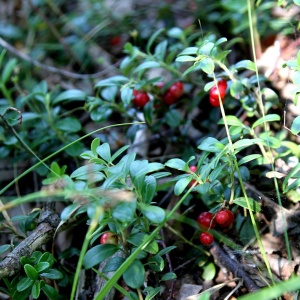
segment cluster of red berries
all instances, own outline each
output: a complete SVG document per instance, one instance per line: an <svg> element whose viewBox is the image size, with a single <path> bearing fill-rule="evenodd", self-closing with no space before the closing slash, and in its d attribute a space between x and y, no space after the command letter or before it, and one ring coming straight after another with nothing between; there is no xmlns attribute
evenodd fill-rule
<svg viewBox="0 0 300 300"><path fill-rule="evenodd" d="M206 230L208 229L212 229L217 225L218 225L222 228L226 228L230 227L234 220L234 216L232 212L228 209L223 209L215 214L208 212L203 212L198 216L197 220L199 227ZM204 232L202 233L201 233L199 238L201 243L206 246L208 246L212 244L214 240L214 238L212 234L208 232Z"/></svg>
<svg viewBox="0 0 300 300"><path fill-rule="evenodd" d="M163 101L166 105L170 105L176 103L183 93L184 86L182 82L175 82L167 89L163 95ZM133 90L133 97L134 95L133 101L137 107L143 108L150 100L149 94L144 91ZM157 88L162 89L164 85L163 81L162 82L157 83Z"/></svg>
<svg viewBox="0 0 300 300"><path fill-rule="evenodd" d="M222 103L224 103L224 99L226 94L227 84L226 80L222 79L224 80L220 80L217 85L215 85L210 89L209 96L209 100L211 105L215 107L219 107L220 105L219 98L219 94L222 101Z"/></svg>

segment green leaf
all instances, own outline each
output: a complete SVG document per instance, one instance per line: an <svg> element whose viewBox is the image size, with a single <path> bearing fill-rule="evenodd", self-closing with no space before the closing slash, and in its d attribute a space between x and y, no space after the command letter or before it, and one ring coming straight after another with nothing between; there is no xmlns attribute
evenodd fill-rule
<svg viewBox="0 0 300 300"><path fill-rule="evenodd" d="M4 253L5 252L10 249L11 245L9 244L4 244L6 245L1 245L0 248L0 254Z"/></svg>
<svg viewBox="0 0 300 300"><path fill-rule="evenodd" d="M232 67L239 70L240 69L247 69L252 71L256 71L256 67L254 63L255 62L253 62L249 60L243 60L239 62Z"/></svg>
<svg viewBox="0 0 300 300"><path fill-rule="evenodd" d="M242 93L244 88L241 82L236 80L234 81L233 81L230 87L230 92L231 96L238 98L239 98L241 93Z"/></svg>
<svg viewBox="0 0 300 300"><path fill-rule="evenodd" d="M250 154L252 155L248 155L244 157L240 160L239 160L238 164L239 166L246 163L256 159L262 156L263 155L257 154Z"/></svg>
<svg viewBox="0 0 300 300"><path fill-rule="evenodd" d="M96 157L98 156L96 150L97 148L100 144L100 140L99 138L95 138L92 142L91 144L91 148L92 154Z"/></svg>
<svg viewBox="0 0 300 300"><path fill-rule="evenodd" d="M103 269L102 272L105 273L115 271L122 265L126 258L117 256L116 257L112 257L107 263Z"/></svg>
<svg viewBox="0 0 300 300"><path fill-rule="evenodd" d="M228 115L227 117L226 115L226 121L228 125L233 126L237 126L244 127L244 125L237 117L232 115ZM224 124L224 120L223 118L217 123L220 124Z"/></svg>
<svg viewBox="0 0 300 300"><path fill-rule="evenodd" d="M300 131L300 116L297 116L293 121L291 127L291 132L295 135L297 135Z"/></svg>
<svg viewBox="0 0 300 300"><path fill-rule="evenodd" d="M136 201L131 201L133 202L122 202L117 205L114 209L112 213L112 216L117 220L121 222L131 222L134 217L135 212L136 208Z"/></svg>
<svg viewBox="0 0 300 300"><path fill-rule="evenodd" d="M182 29L178 27L174 27L167 31L168 36L172 37L173 38L181 39L184 34L184 33Z"/></svg>
<svg viewBox="0 0 300 300"><path fill-rule="evenodd" d="M261 210L261 208L258 202L257 202L252 198L248 197L250 208L254 213L262 211ZM234 203L238 205L247 209L248 209L247 201L245 197L239 197L235 199L234 198Z"/></svg>
<svg viewBox="0 0 300 300"><path fill-rule="evenodd" d="M148 41L146 48L147 53L150 53L150 50L154 42L161 33L165 31L165 28L161 28L158 30L153 34L151 36Z"/></svg>
<svg viewBox="0 0 300 300"><path fill-rule="evenodd" d="M204 139L197 148L204 151L212 152L217 153L222 151L225 147L225 146L216 139L212 137L207 137L209 138Z"/></svg>
<svg viewBox="0 0 300 300"><path fill-rule="evenodd" d="M99 155L102 158L107 162L109 162L111 159L111 154L110 147L108 143L105 143L103 144L98 147L97 147L96 151Z"/></svg>
<svg viewBox="0 0 300 300"><path fill-rule="evenodd" d="M216 270L215 265L214 263L210 263L204 267L204 270L202 274L202 278L206 281L210 281L214 278L216 274Z"/></svg>
<svg viewBox="0 0 300 300"><path fill-rule="evenodd" d="M160 67L160 63L159 63L155 61L147 61L143 63L138 66L134 71L134 73L136 73L140 71L141 71L151 68L158 68Z"/></svg>
<svg viewBox="0 0 300 300"><path fill-rule="evenodd" d="M149 267L153 270L157 272L161 272L164 268L164 261L161 256L156 255L151 257L148 260Z"/></svg>
<svg viewBox="0 0 300 300"><path fill-rule="evenodd" d="M29 264L25 264L24 266L24 270L28 278L29 278L34 281L38 279L38 273L35 268L31 265Z"/></svg>
<svg viewBox="0 0 300 300"><path fill-rule="evenodd" d="M108 258L115 254L118 250L119 249L117 245L109 244L103 244L95 246L87 251L84 257L83 266L84 264L85 269L89 269L99 264L104 261Z"/></svg>
<svg viewBox="0 0 300 300"><path fill-rule="evenodd" d="M176 158L168 160L165 164L166 166L171 168L184 171L185 170L186 162L180 159Z"/></svg>
<svg viewBox="0 0 300 300"><path fill-rule="evenodd" d="M54 269L51 269L47 270L47 272L41 273L40 276L48 278L53 280L57 280L63 278L63 274L59 271Z"/></svg>
<svg viewBox="0 0 300 300"><path fill-rule="evenodd" d="M182 51L179 55L181 56L182 55L196 55L198 53L199 47L188 47Z"/></svg>
<svg viewBox="0 0 300 300"><path fill-rule="evenodd" d="M162 277L160 281L164 281L173 280L177 278L177 275L176 274L172 272L167 272L169 273L165 273Z"/></svg>
<svg viewBox="0 0 300 300"><path fill-rule="evenodd" d="M66 117L66 118L59 120L55 123L55 127L60 130L68 132L76 132L80 130L81 128L81 124L78 120L78 119L71 117Z"/></svg>
<svg viewBox="0 0 300 300"><path fill-rule="evenodd" d="M117 150L111 157L110 162L112 162L124 152L131 146L129 145L125 145L127 146L124 146Z"/></svg>
<svg viewBox="0 0 300 300"><path fill-rule="evenodd" d="M40 273L50 268L50 264L47 262L39 262L35 267L36 271L39 273Z"/></svg>
<svg viewBox="0 0 300 300"><path fill-rule="evenodd" d="M18 282L17 287L17 291L20 292L25 290L32 286L34 282L35 281L29 278L30 277L27 277L23 278Z"/></svg>
<svg viewBox="0 0 300 300"><path fill-rule="evenodd" d="M90 177L91 179L93 176L93 174L97 173L103 169L104 167L101 165L91 163L80 167L73 172L72 173L70 176L70 178L79 178L79 176L82 180L82 178L87 179Z"/></svg>
<svg viewBox="0 0 300 300"><path fill-rule="evenodd" d="M190 175L185 176L187 177L182 178L176 182L175 186L174 187L174 194L177 196L181 194L189 184L191 182L192 178Z"/></svg>
<svg viewBox="0 0 300 300"><path fill-rule="evenodd" d="M165 119L167 124L171 127L178 127L180 125L181 121L181 117L180 113L176 110L174 109L170 109L165 115Z"/></svg>
<svg viewBox="0 0 300 300"><path fill-rule="evenodd" d="M17 64L17 60L13 58L14 59L10 59L5 65L2 72L2 84L4 84L5 85L8 80L11 76L15 67Z"/></svg>
<svg viewBox="0 0 300 300"><path fill-rule="evenodd" d="M59 297L58 291L49 285L48 284L44 284L42 287L42 289L43 291L50 300L57 300Z"/></svg>
<svg viewBox="0 0 300 300"><path fill-rule="evenodd" d="M133 96L133 89L132 89L128 87L123 87L121 90L121 99L122 101L126 106L130 104Z"/></svg>
<svg viewBox="0 0 300 300"><path fill-rule="evenodd" d="M33 285L32 287L31 294L33 298L34 299L38 299L38 298L40 294L40 281L38 280L36 280Z"/></svg>
<svg viewBox="0 0 300 300"><path fill-rule="evenodd" d="M120 86L124 84L129 82L129 79L126 77L121 75L117 75L100 81L96 83L95 88L103 87L108 86Z"/></svg>
<svg viewBox="0 0 300 300"><path fill-rule="evenodd" d="M165 213L164 209L161 208L157 206L155 206L144 204L141 203L142 212L148 220L154 224L158 224L162 223L165 219L166 214Z"/></svg>
<svg viewBox="0 0 300 300"><path fill-rule="evenodd" d="M134 289L140 288L143 284L145 280L145 270L143 265L140 260L134 260L129 266L123 274L123 278L126 284L130 287Z"/></svg>
<svg viewBox="0 0 300 300"><path fill-rule="evenodd" d="M156 178L154 176L150 175L145 177L144 183L142 187L141 194L143 203L150 204L156 192L157 184Z"/></svg>
<svg viewBox="0 0 300 300"><path fill-rule="evenodd" d="M162 256L177 248L177 246L169 246L165 248L164 248L157 253L157 255Z"/></svg>
<svg viewBox="0 0 300 300"><path fill-rule="evenodd" d="M149 240L149 235L141 232L139 232L137 233L132 234L127 238L127 242L137 247L145 243ZM153 241L147 245L143 250L152 254L156 254L158 251L159 250L158 245L156 241Z"/></svg>
<svg viewBox="0 0 300 300"><path fill-rule="evenodd" d="M276 114L269 114L264 117L262 117L255 121L252 126L252 129L262 124L264 124L264 122L280 121L280 116Z"/></svg>
<svg viewBox="0 0 300 300"><path fill-rule="evenodd" d="M63 101L74 101L76 100L83 101L86 99L87 95L83 91L75 89L72 89L68 90L59 94L53 101L53 104L56 104Z"/></svg>
<svg viewBox="0 0 300 300"><path fill-rule="evenodd" d="M256 145L259 143L260 143L264 140L256 138L258 139L243 139L239 140L233 144L234 150L235 148L235 153L236 153L249 146Z"/></svg>
<svg viewBox="0 0 300 300"><path fill-rule="evenodd" d="M300 177L299 173L300 169L300 163L298 163L289 173L284 179L282 184L283 192L285 193L296 187L298 187L294 185L296 185L300 183L298 182L300 178L298 177ZM289 182L293 181L292 182L292 183ZM290 180L293 179L295 180Z"/></svg>
<svg viewBox="0 0 300 300"><path fill-rule="evenodd" d="M198 64L202 70L203 71L208 74L212 74L214 71L215 66L213 60L209 57L207 58L205 58L201 59L201 60Z"/></svg>
<svg viewBox="0 0 300 300"><path fill-rule="evenodd" d="M196 58L191 56L185 55L181 56L180 56L176 58L176 61L179 62L185 62L196 61Z"/></svg>

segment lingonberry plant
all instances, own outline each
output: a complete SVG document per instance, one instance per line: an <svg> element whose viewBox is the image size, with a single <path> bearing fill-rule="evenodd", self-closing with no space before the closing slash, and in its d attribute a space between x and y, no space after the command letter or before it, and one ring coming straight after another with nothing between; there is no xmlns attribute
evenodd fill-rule
<svg viewBox="0 0 300 300"><path fill-rule="evenodd" d="M174 286L176 278L188 264L203 271L203 279L212 281L219 268L208 268L219 258L234 275L243 278L245 286L252 291L255 287L246 272L247 266L241 266L232 249L240 251L256 239L268 272L260 275L265 279L262 285L272 285L272 272L263 250L256 216L263 212L266 199L260 190L271 187L269 179L279 175L270 168L278 161L278 166L285 167L289 160L299 158L299 150L296 144L286 140L287 135L280 130L279 100L266 77L258 75L257 66L247 58L237 61L229 56L237 41L214 34L177 28L160 29L145 38L145 32L132 31L113 76L102 77L96 75L97 81L86 83L86 93L75 87L64 91L45 81L35 83L33 89L15 76L19 69L16 60L10 59L3 68L5 53L0 56L0 91L0 116L3 123L0 128L0 155L5 158L10 154L16 154L14 163L26 157L17 146L23 140L22 146L39 162L31 169L44 167L38 174L47 174L42 183L42 190L24 197L1 199L7 188L0 190L2 219L0 228L11 240L0 246L0 254L4 256L0 264L1 292L13 299L39 298L40 294L54 300L62 291L64 299L86 298L87 291L93 291L92 299L104 299L109 292L115 289L130 300L176 298ZM293 192L297 195L300 168L297 162L295 166L285 177L280 188L283 193ZM10 218L9 208L35 200L47 200L41 209L35 206L27 215ZM236 7L245 9L245 3L225 1L220 12L236 11ZM78 45L74 32L63 49L74 51ZM57 160L48 164L48 160L65 152L73 158L70 163L62 157L63 165ZM64 250L65 238L59 236L67 230L68 237L74 236L71 247ZM23 118L21 134L15 134L13 125ZM59 214L53 212L53 204L61 200L63 208ZM287 65L297 71L300 64L299 56ZM295 120L290 130L295 134L299 133L299 119ZM10 272L10 257L22 264ZM115 47L120 41L107 38ZM84 40L88 40L97 30L92 30ZM119 31L106 36L119 37ZM11 182L17 186L21 177ZM257 188L252 186L255 179L259 183ZM27 256L19 257L24 248ZM90 281L97 276L97 284ZM53 255L43 250L52 249ZM72 30L67 26L62 32ZM48 244L54 238L55 245ZM56 13L60 11L51 4ZM208 256L208 251L217 257ZM72 82L63 86L74 86Z"/></svg>

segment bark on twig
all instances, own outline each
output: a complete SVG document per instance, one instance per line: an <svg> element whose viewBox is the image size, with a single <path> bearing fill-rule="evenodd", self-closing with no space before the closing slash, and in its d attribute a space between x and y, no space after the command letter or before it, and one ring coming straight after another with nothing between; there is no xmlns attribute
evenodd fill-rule
<svg viewBox="0 0 300 300"><path fill-rule="evenodd" d="M42 214L40 223L34 231L25 239L10 253L6 257L0 264L0 279L7 277L13 276L19 271L21 267L20 260L22 256L31 257L32 253L53 239L54 234L55 230L59 223L59 216L52 208L50 203L48 207L46 204L46 211Z"/></svg>

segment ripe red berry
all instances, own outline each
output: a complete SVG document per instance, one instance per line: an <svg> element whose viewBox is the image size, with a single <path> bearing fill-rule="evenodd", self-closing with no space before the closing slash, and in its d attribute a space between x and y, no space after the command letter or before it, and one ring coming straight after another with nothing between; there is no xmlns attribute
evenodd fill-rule
<svg viewBox="0 0 300 300"><path fill-rule="evenodd" d="M175 104L173 103L177 102L178 98L177 97L173 97L175 96L169 91L167 91L163 98L163 100L165 104L170 105Z"/></svg>
<svg viewBox="0 0 300 300"><path fill-rule="evenodd" d="M217 99L210 97L209 100L211 105L215 107L219 107L220 105L219 99ZM225 98L222 98L222 102L223 104L225 100L223 99Z"/></svg>
<svg viewBox="0 0 300 300"><path fill-rule="evenodd" d="M219 85L218 83L218 89L217 86L213 86L210 90L210 94L209 92L210 98L218 99L219 98L218 94L218 90L219 88L220 96L223 99L225 97L226 93L226 89L224 85Z"/></svg>
<svg viewBox="0 0 300 300"><path fill-rule="evenodd" d="M209 212L203 212L198 216L197 220L199 227L205 229L209 229L207 228L213 229L216 225L216 221L214 219L214 214L213 214Z"/></svg>
<svg viewBox="0 0 300 300"><path fill-rule="evenodd" d="M195 173L197 169L197 166L191 166L189 167L190 171Z"/></svg>
<svg viewBox="0 0 300 300"><path fill-rule="evenodd" d="M150 99L147 93L146 92L134 90L133 93L134 96L133 101L136 105L137 106L142 108L143 107L148 103Z"/></svg>
<svg viewBox="0 0 300 300"><path fill-rule="evenodd" d="M117 235L116 235L112 232L106 232L102 234L100 240L100 244L112 244L117 245L118 243L118 239Z"/></svg>
<svg viewBox="0 0 300 300"><path fill-rule="evenodd" d="M207 232L202 232L204 233L201 233L199 238L201 243L206 246L208 246L212 244L214 240L214 239L213 235Z"/></svg>
<svg viewBox="0 0 300 300"><path fill-rule="evenodd" d="M228 220L222 224L219 225L223 228L225 228L230 227L234 220L234 216L232 212L229 210L223 210L227 213L228 217Z"/></svg>
<svg viewBox="0 0 300 300"><path fill-rule="evenodd" d="M223 87L226 91L227 87L227 81L223 79L219 81L218 84L219 86L223 86Z"/></svg>
<svg viewBox="0 0 300 300"><path fill-rule="evenodd" d="M183 92L183 87L184 87L182 82L176 82L169 88L169 92L176 98L178 98L182 96Z"/></svg>
<svg viewBox="0 0 300 300"><path fill-rule="evenodd" d="M109 41L111 42L109 43L113 46L117 46L120 45L122 39L120 35L115 36L111 37Z"/></svg>
<svg viewBox="0 0 300 300"><path fill-rule="evenodd" d="M227 210L222 210L220 211L216 214L215 219L216 223L221 225L222 224L223 224L228 221L229 217L229 213L228 215Z"/></svg>

